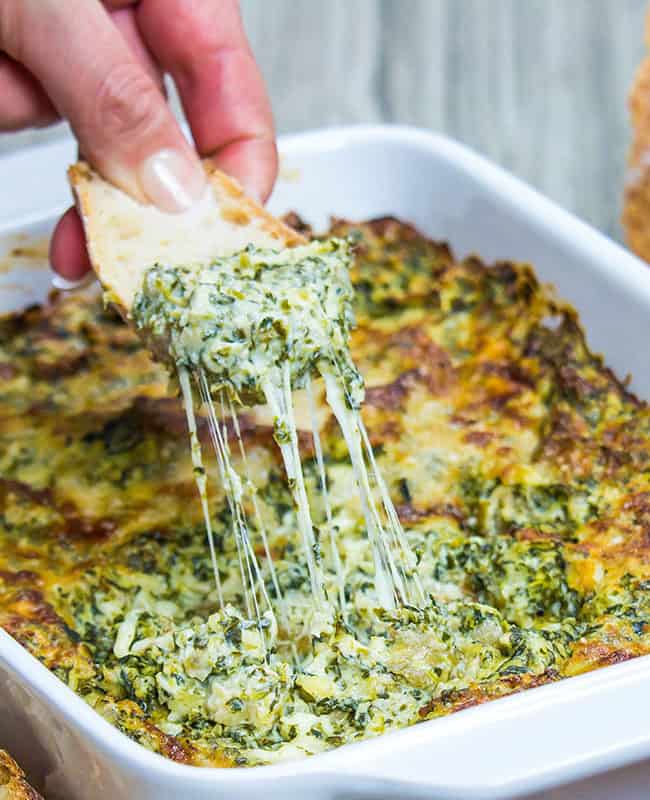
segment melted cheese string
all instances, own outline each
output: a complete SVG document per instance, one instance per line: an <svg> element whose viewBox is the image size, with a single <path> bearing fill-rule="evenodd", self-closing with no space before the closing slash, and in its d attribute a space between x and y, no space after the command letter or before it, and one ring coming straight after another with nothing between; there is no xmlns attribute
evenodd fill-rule
<svg viewBox="0 0 650 800"><path fill-rule="evenodd" d="M311 377L308 375L305 386L310 414L311 430L318 471L318 476L322 493L327 527L329 533L331 554L337 585L339 607L344 621L346 619L345 580L337 542L326 475L315 404L313 393Z"/></svg>
<svg viewBox="0 0 650 800"><path fill-rule="evenodd" d="M203 370L199 370L195 378L201 398L208 411L208 427L215 452L221 480L231 516L238 557L243 597L248 617L257 621L262 643L266 654L265 629L270 634L271 644L277 628L274 614L249 536L242 504L243 496L242 482L231 464L227 432L217 419L207 380ZM178 367L178 374L188 426L195 477L201 503L220 609L224 608L223 590L217 565L213 531L209 511L206 487L206 472L203 465L201 446L198 438L193 395L188 371L183 367ZM265 607L263 612L258 597L258 593Z"/></svg>
<svg viewBox="0 0 650 800"><path fill-rule="evenodd" d="M261 539L277 604L277 609L285 632L290 628L285 599L280 586L271 551L265 526L257 498L257 489L252 480L248 461L241 433L238 417L231 398L222 390L220 394L222 419L226 419L225 405L227 400L229 412L238 445L246 479L246 484L253 507L258 531ZM283 642L288 645L294 663L298 664L298 654L294 641ZM256 567L261 587L265 597L267 605L272 608L266 592L263 580L259 573L256 561Z"/></svg>
<svg viewBox="0 0 650 800"><path fill-rule="evenodd" d="M316 608L320 609L324 606L325 598L318 546L315 536L304 480L300 456L290 380L290 364L285 362L281 375L265 381L263 386L265 395L275 419L276 430L283 425L288 434L288 441L283 441L280 437L276 438L281 451L290 487L296 506L298 525L302 540L305 559L310 579L312 598Z"/></svg>
<svg viewBox="0 0 650 800"><path fill-rule="evenodd" d="M350 402L342 376L328 362L319 362L318 368L325 382L326 400L339 425L348 449L373 556L376 592L379 606L392 610L404 603L421 605L425 598L415 571L416 561L410 549L376 460L358 409ZM315 611L323 611L327 606L319 545L312 519L301 461L292 395L290 364L286 363L263 382L264 394L274 416L275 437L281 452L294 502ZM207 379L203 370L199 370L196 379L202 400L208 410L208 425L233 525L244 601L249 618L254 617L261 629L263 618L258 595L272 614L272 608L250 539L244 510L242 480L232 466L225 422L225 400L221 397L222 425L217 419ZM202 507L219 601L223 608L223 594L217 566L213 535L206 496L206 475L203 467L187 369L180 367L179 376L188 423L194 469ZM334 528L322 448L319 435L311 379L306 384L311 420L311 430L330 543L340 610L345 615L345 583ZM280 607L281 617L285 616L284 604L265 529L250 476L240 429L232 403L229 398L230 413L247 477L246 482L251 497L276 599ZM377 487L387 525L382 523L370 483Z"/></svg>
<svg viewBox="0 0 650 800"><path fill-rule="evenodd" d="M368 473L363 455L357 415L347 405L341 383L332 370L321 366L321 373L325 381L327 401L337 420L347 445L356 482L359 493L372 551L375 571L375 586L380 606L389 609L394 609L403 590L400 578L390 550L386 545L386 537L372 495Z"/></svg>
<svg viewBox="0 0 650 800"><path fill-rule="evenodd" d="M262 627L263 617L258 599L258 590L269 612L273 615L272 608L255 554L251 544L242 503L243 499L243 488L241 480L231 464L227 430L221 427L217 419L206 376L203 370L199 370L197 380L201 397L208 410L208 423L220 473L232 519L245 603L248 616L257 620L258 626ZM272 618L272 628L277 626Z"/></svg>
<svg viewBox="0 0 650 800"><path fill-rule="evenodd" d="M251 478L249 466L242 437L238 417L232 401L228 396L229 412L239 449L245 474L247 486L254 510L258 530L264 550L275 595L284 610L284 600L277 576L270 548L266 529L257 498L257 490ZM225 406L224 393L222 389L221 396L222 419L225 419Z"/></svg>
<svg viewBox="0 0 650 800"><path fill-rule="evenodd" d="M360 432L369 463L375 482L379 489L380 496L388 523L388 529L395 551L399 553L397 563L405 586L405 594L402 600L407 603L422 607L426 604L426 597L420 581L416 571L417 563L415 556L409 546L403 529L380 470L377 464L367 431L359 413L356 412Z"/></svg>
<svg viewBox="0 0 650 800"><path fill-rule="evenodd" d="M393 586L398 604L402 603L423 606L427 601L416 571L417 560L408 543L405 534L377 462L360 412L353 402L347 390L340 365L335 363L338 381L331 367L320 363L319 368L327 383L327 375L330 375L331 396L336 402L337 411L331 406L341 426L341 415L346 416L346 426L351 429L354 438L360 436L373 480L378 489L388 528L380 527L379 545L387 550L386 561L391 569L391 575L395 581ZM369 503L377 519L373 496L369 495ZM368 481L368 475L363 457L361 457L366 484ZM342 387L346 402L342 402L340 396L340 387ZM345 439L349 449L351 443ZM396 571L400 575L396 579ZM328 401L331 405L329 394ZM397 560L392 553L397 555Z"/></svg>
<svg viewBox="0 0 650 800"><path fill-rule="evenodd" d="M329 364L319 363L319 370L325 382L326 399L339 425L348 449L373 556L377 599L381 608L394 609L401 603L422 604L424 594L414 569L415 562L375 459L369 439L358 410L349 406L343 381ZM315 611L323 611L327 604L319 548L312 520L300 455L291 386L289 364L264 383L264 392L273 414L276 434L294 501ZM242 504L243 488L241 478L232 466L225 422L225 401L221 400L223 424L218 422L205 373L200 369L196 378L202 400L208 410L208 425L232 521L246 611L262 627L263 615L257 593L271 614L272 608L258 562L252 547ZM206 474L203 466L192 401L191 386L187 370L180 367L179 376L188 423L194 469L201 502L220 607L223 607L223 593L219 576L206 491ZM311 420L312 437L330 541L340 611L345 615L345 582L334 527L312 387L310 378L306 384ZM285 616L284 604L264 525L248 470L248 464L234 407L229 399L230 413L242 460L275 595L280 607L281 617ZM382 524L371 486L371 478L378 489L387 524Z"/></svg>
<svg viewBox="0 0 650 800"><path fill-rule="evenodd" d="M193 403L193 398L188 371L183 367L178 367L178 375L189 432L191 455L196 484L198 489L209 548L211 562L218 598L219 608L224 608L224 601L222 587L216 557L214 542L214 536L209 511L206 487L206 473L203 465L201 448L197 433L197 429Z"/></svg>

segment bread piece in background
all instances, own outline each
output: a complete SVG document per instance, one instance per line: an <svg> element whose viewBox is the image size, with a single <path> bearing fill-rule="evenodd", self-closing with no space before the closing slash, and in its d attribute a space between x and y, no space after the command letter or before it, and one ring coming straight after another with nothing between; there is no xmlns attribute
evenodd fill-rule
<svg viewBox="0 0 650 800"><path fill-rule="evenodd" d="M40 794L29 785L26 780L23 772L18 765L9 755L6 751L0 750L0 800L43 800Z"/></svg>
<svg viewBox="0 0 650 800"><path fill-rule="evenodd" d="M622 222L627 243L634 252L650 263L650 53L639 66L629 97L629 107L633 137L628 159L628 169L625 184ZM650 52L650 12L646 20L646 45Z"/></svg>

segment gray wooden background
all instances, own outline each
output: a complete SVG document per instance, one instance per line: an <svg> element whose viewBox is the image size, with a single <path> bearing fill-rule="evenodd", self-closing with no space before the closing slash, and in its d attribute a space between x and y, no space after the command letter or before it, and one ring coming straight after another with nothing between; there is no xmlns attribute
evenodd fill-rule
<svg viewBox="0 0 650 800"><path fill-rule="evenodd" d="M626 101L628 87L643 53L645 0L242 0L245 23L270 89L279 132L343 123L389 121L417 125L449 134L494 159L610 235L620 239L620 200L629 134ZM0 151L56 133L0 135Z"/></svg>

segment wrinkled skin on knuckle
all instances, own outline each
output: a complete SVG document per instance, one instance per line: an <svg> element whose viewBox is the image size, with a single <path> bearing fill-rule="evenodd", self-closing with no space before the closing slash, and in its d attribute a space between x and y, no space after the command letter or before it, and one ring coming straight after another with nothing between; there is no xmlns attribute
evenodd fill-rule
<svg viewBox="0 0 650 800"><path fill-rule="evenodd" d="M203 55L208 55L223 46L222 36L220 32L220 26L214 24L216 15L236 15L239 20L239 12L237 7L233 5L232 0L207 0L184 0L180 2L173 3L174 13L174 24L179 37L190 36L195 50Z"/></svg>
<svg viewBox="0 0 650 800"><path fill-rule="evenodd" d="M13 0L4 0L4 2L0 2L0 48L11 54L16 59L15 51L18 45L18 39L20 39L19 31L21 26L21 16L19 12L20 6Z"/></svg>
<svg viewBox="0 0 650 800"><path fill-rule="evenodd" d="M113 69L103 80L93 101L90 105L91 112L84 121L80 135L82 141L86 138L100 139L103 143L120 144L121 148L138 150L138 143L147 143L162 126L167 116L165 102L159 90L151 79L139 65L129 63ZM93 150L92 146L88 145L88 150Z"/></svg>
<svg viewBox="0 0 650 800"><path fill-rule="evenodd" d="M28 12L27 7L16 0L0 0L0 49L8 53L14 59L20 62L24 62L25 50L25 38L28 33Z"/></svg>

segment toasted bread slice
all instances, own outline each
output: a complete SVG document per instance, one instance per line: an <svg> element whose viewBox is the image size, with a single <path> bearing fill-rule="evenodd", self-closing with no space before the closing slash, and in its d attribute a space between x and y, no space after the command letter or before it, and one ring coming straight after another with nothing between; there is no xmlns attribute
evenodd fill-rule
<svg viewBox="0 0 650 800"><path fill-rule="evenodd" d="M180 214L165 213L152 206L141 204L94 172L84 161L70 167L68 174L85 230L91 262L101 282L123 314L127 317L146 270L155 263L173 266L206 262L217 256L229 255L251 244L261 248L281 249L305 243L305 239L244 194L239 185L206 160L204 166L208 179L208 187L203 197L192 209Z"/></svg>
<svg viewBox="0 0 650 800"><path fill-rule="evenodd" d="M628 100L632 133L632 141L628 156L628 168L625 179L622 224L628 245L640 257L650 262L650 55L647 55L639 67L632 86ZM650 12L646 20L646 46L650 51Z"/></svg>
<svg viewBox="0 0 650 800"><path fill-rule="evenodd" d="M0 750L0 800L42 800L41 795L37 792L27 783L24 773L16 763L6 751Z"/></svg>

